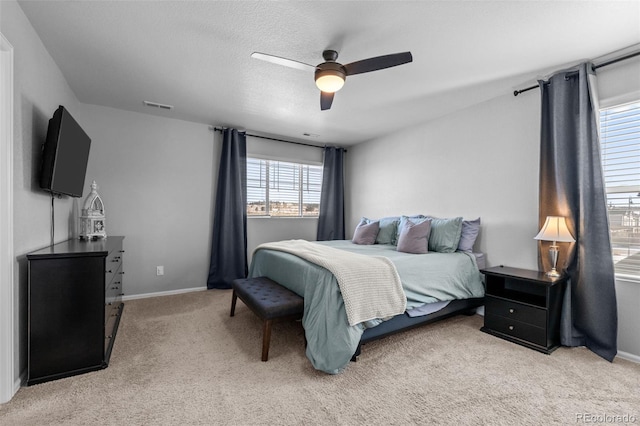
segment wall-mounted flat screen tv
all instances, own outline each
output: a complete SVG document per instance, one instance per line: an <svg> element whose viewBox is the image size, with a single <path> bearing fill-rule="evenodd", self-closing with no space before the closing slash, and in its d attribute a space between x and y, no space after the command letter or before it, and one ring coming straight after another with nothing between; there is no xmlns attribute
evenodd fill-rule
<svg viewBox="0 0 640 426"><path fill-rule="evenodd" d="M74 197L82 197L91 141L89 137L67 110L60 105L49 122L46 141L43 150L43 159L40 177L40 184L41 188L54 194L62 194Z"/></svg>

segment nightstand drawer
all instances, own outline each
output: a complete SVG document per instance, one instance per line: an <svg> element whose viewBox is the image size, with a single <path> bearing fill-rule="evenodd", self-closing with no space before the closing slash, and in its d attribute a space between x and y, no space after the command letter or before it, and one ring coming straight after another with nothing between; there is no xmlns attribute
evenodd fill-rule
<svg viewBox="0 0 640 426"><path fill-rule="evenodd" d="M546 347L547 343L546 332L545 328L533 326L529 324L503 317L489 314L485 314L485 327L498 332Z"/></svg>
<svg viewBox="0 0 640 426"><path fill-rule="evenodd" d="M512 301L488 296L485 297L485 311L487 314L501 316L507 319L529 324L537 327L544 328L546 327L546 309L526 305Z"/></svg>

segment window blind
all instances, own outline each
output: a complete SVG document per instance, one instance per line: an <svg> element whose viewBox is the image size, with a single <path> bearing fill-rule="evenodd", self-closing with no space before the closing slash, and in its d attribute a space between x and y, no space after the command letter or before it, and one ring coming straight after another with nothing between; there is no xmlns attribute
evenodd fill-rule
<svg viewBox="0 0 640 426"><path fill-rule="evenodd" d="M601 152L607 198L609 221L613 258L617 276L640 279L640 101L600 110Z"/></svg>
<svg viewBox="0 0 640 426"><path fill-rule="evenodd" d="M319 213L319 207L322 178L322 166L253 158L247 158L247 216L310 217L317 217Z"/></svg>
<svg viewBox="0 0 640 426"><path fill-rule="evenodd" d="M302 216L312 216L317 217L319 214L319 209L321 193L323 169L321 166L306 165L302 165Z"/></svg>
<svg viewBox="0 0 640 426"><path fill-rule="evenodd" d="M253 216L260 215L266 215L267 213L266 207L268 203L267 192L267 186L268 178L267 174L268 170L266 161L252 158L247 158L247 215Z"/></svg>

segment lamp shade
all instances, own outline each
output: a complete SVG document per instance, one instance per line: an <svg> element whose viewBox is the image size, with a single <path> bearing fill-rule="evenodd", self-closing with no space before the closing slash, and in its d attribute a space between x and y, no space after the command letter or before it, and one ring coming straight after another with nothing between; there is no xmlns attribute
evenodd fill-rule
<svg viewBox="0 0 640 426"><path fill-rule="evenodd" d="M545 223L538 234L533 238L537 240L561 242L575 242L575 240L568 229L565 218L558 216L547 216Z"/></svg>

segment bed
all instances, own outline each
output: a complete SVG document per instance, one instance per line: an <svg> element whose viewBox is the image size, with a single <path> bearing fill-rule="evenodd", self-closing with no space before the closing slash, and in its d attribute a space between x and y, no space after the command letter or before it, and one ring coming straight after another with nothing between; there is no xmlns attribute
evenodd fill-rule
<svg viewBox="0 0 640 426"><path fill-rule="evenodd" d="M326 268L282 248L288 242L279 242L280 246L261 245L254 252L249 273L249 277L266 276L302 296L305 304L302 322L307 342L306 354L314 368L330 374L340 374L361 351L361 345L397 332L461 313L472 313L477 306L483 305L484 289L478 263L483 261L483 256L469 252L442 253L430 251L425 254L411 254L400 252L394 244L355 244L349 240L306 243L339 253L386 259L392 263L398 275L406 302L402 310L395 315L383 318L372 318L351 325L337 276ZM436 312L415 316L409 315L439 304L441 309Z"/></svg>

